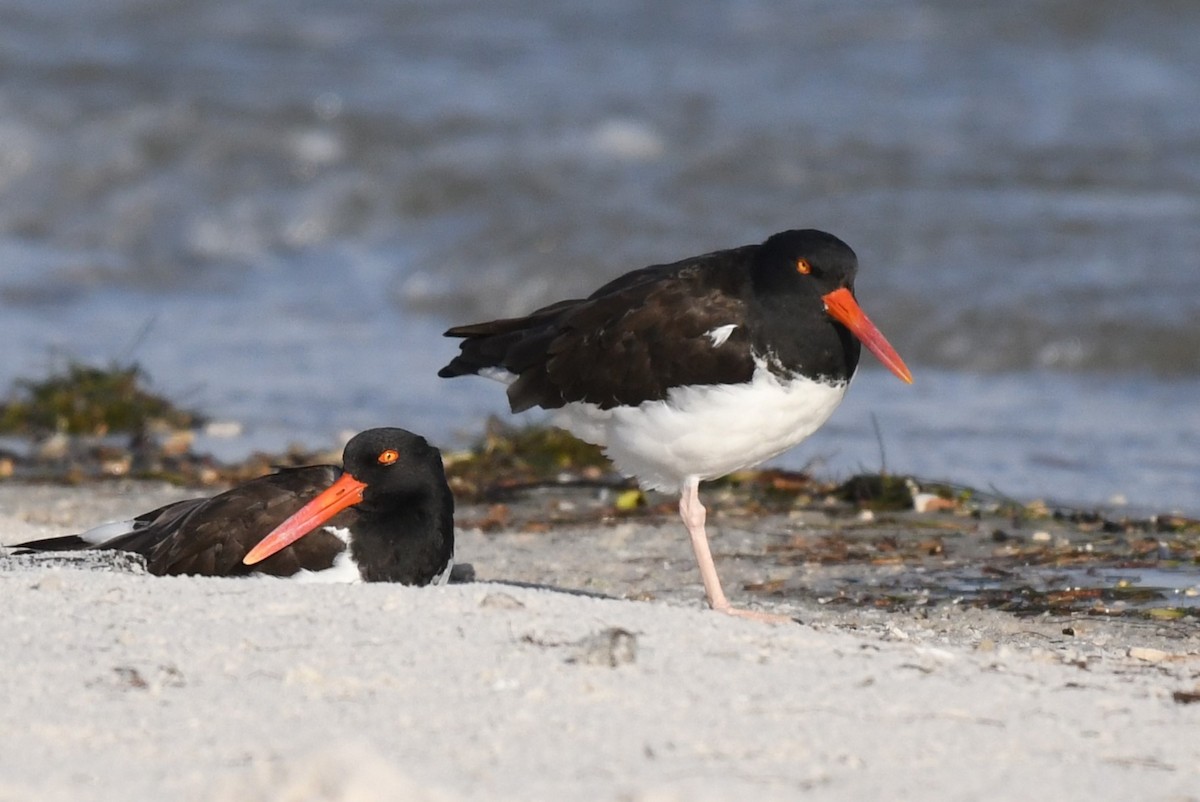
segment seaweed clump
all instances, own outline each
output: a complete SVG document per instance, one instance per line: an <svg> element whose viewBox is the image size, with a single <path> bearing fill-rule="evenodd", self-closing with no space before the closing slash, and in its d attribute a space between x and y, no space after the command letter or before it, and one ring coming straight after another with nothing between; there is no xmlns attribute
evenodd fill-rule
<svg viewBox="0 0 1200 802"><path fill-rule="evenodd" d="M542 425L513 426L491 417L482 436L466 452L447 456L447 473L453 489L468 498L480 498L498 490L511 490L538 485L576 482L613 481L611 466L600 448L576 438L565 430Z"/></svg>
<svg viewBox="0 0 1200 802"><path fill-rule="evenodd" d="M0 433L35 436L57 433L72 435L101 436L117 433L142 433L156 425L177 429L192 428L204 422L196 412L178 407L171 401L149 390L147 377L138 364L122 365L115 363L103 368L72 361L64 369L41 380L17 380L8 400L0 405Z"/></svg>

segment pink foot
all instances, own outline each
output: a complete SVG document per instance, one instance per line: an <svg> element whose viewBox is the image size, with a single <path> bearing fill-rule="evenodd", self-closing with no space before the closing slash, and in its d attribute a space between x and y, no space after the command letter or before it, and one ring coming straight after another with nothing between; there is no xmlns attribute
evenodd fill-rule
<svg viewBox="0 0 1200 802"><path fill-rule="evenodd" d="M729 605L722 607L713 607L714 611L731 616L775 624L792 624L799 623L793 618L786 615L746 609L736 608Z"/></svg>

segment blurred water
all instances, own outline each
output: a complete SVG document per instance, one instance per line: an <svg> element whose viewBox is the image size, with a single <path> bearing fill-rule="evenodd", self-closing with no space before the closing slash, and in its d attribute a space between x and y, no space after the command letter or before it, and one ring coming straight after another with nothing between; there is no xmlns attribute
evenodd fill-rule
<svg viewBox="0 0 1200 802"><path fill-rule="evenodd" d="M1183 0L1016 2L975 7L953 2L515 2L317 2L116 0L101 3L24 1L0 5L0 331L5 343L0 382L40 372L60 357L138 359L165 393L245 424L249 435L225 450L329 439L336 430L399 422L452 444L504 405L500 387L432 376L454 348L437 335L448 323L523 311L635 267L753 241L791 226L821 226L848 240L862 259L859 298L918 375L914 388L866 370L832 423L786 461L842 474L880 460L870 416L879 418L890 467L1064 500L1103 502L1120 493L1138 503L1200 510L1200 91L1200 6Z"/></svg>

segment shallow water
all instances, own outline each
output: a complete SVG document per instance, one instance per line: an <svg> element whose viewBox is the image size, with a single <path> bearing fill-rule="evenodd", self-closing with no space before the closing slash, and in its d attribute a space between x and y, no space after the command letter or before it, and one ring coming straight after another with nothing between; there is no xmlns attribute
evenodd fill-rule
<svg viewBox="0 0 1200 802"><path fill-rule="evenodd" d="M115 2L6 3L0 18L0 335L6 344L0 382L40 372L65 357L139 360L165 393L245 426L245 438L207 443L228 455L296 440L323 444L340 432L382 422L406 424L450 445L481 429L483 415L504 410L499 386L433 376L454 349L437 335L450 323L511 313L591 287L625 269L752 241L789 226L827 227L860 253L859 298L917 374L910 389L868 363L833 422L784 461L839 474L880 465L876 419L890 469L991 487L1019 497L1200 509L1200 141L1194 126L1200 115L1200 5L1175 2L1018 2L977 9L946 2L645 4L559 2L451 3Z"/></svg>

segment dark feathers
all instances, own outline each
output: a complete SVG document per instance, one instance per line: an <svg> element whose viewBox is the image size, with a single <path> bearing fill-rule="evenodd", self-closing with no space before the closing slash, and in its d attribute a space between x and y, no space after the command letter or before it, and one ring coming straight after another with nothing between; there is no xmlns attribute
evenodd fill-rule
<svg viewBox="0 0 1200 802"><path fill-rule="evenodd" d="M537 406L553 410L575 400L593 403L603 409L663 399L672 386L747 381L755 368L745 327L736 328L720 348L715 348L709 331L744 318L749 290L748 275L721 252L668 265L654 266L629 273L602 287L586 299L561 301L524 317L451 328L446 335L464 338L460 355L438 373L445 378L497 367L518 377L508 389L513 413Z"/></svg>
<svg viewBox="0 0 1200 802"><path fill-rule="evenodd" d="M460 354L438 373L445 378L503 369L515 377L507 392L513 413L536 407L555 409L573 402L587 402L604 409L665 399L672 388L691 385L736 384L751 381L758 360L780 375L803 373L837 382L848 380L857 364L861 346L844 327L823 313L822 293L851 286L857 262L852 250L834 236L813 229L778 233L760 245L745 246L636 270L605 284L585 299L566 300L541 308L526 316L450 328L445 335L462 339ZM714 332L732 324L734 328L723 341ZM801 275L796 265L802 258L813 267Z"/></svg>
<svg viewBox="0 0 1200 802"><path fill-rule="evenodd" d="M129 531L98 544L75 535L22 543L20 547L39 551L90 548L129 551L143 555L150 572L159 575L194 574L213 576L232 576L260 573L287 577L303 570L318 571L330 568L346 549L345 542L326 528L349 530L351 559L364 581L389 581L423 586L441 575L452 558L454 546L454 500L445 479L440 452L419 436L399 428L377 428L359 434L348 443L343 454L344 468L328 465L284 469L250 481L211 498L191 499L169 504L136 517ZM362 483L361 500L341 511L283 549L250 567L241 562L247 553L277 527L338 480L346 472Z"/></svg>
<svg viewBox="0 0 1200 802"><path fill-rule="evenodd" d="M132 531L94 546L76 535L26 542L17 547L40 551L85 549L90 548L136 552L146 558L148 571L157 575L182 575L235 576L256 572L288 577L301 569L318 570L328 569L345 546L338 538L324 531L315 532L253 567L241 564L242 558L263 536L305 504L313 494L313 488L330 485L342 471L332 465L287 469L247 482L234 490L211 498L188 499L170 504L135 517ZM352 509L341 514L332 524L345 526L356 513Z"/></svg>

